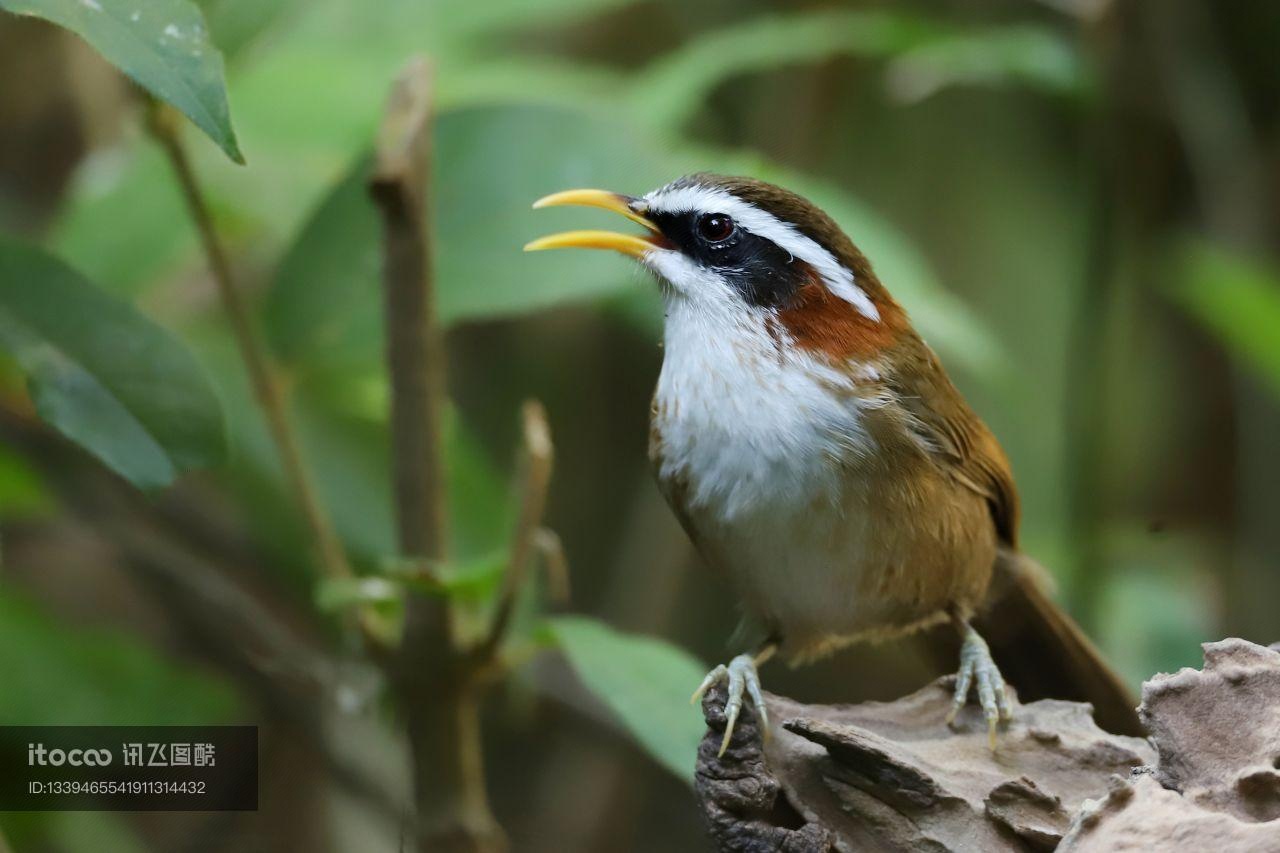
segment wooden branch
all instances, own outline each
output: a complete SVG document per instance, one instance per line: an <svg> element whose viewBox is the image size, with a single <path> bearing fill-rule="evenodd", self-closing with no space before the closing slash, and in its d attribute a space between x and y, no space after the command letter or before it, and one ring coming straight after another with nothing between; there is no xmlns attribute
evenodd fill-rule
<svg viewBox="0 0 1280 853"><path fill-rule="evenodd" d="M405 554L441 562L446 556L446 506L443 467L442 416L445 404L444 348L434 303L429 213L425 198L430 166L431 73L424 60L417 59L402 74L394 85L377 141L375 164L369 187L384 219L385 317L391 386L391 421L398 530L401 547Z"/></svg>
<svg viewBox="0 0 1280 853"><path fill-rule="evenodd" d="M487 637L480 645L481 657L490 657L495 653L505 636L519 591L522 587L532 552L541 547L564 556L558 550L558 538L541 528L553 466L554 450L544 408L538 401L530 400L525 402L522 410L523 444L518 465L520 507L512 540L509 561L497 599L497 603ZM561 589L567 587L567 572L556 571L562 564L549 563L554 576L559 576Z"/></svg>
<svg viewBox="0 0 1280 853"><path fill-rule="evenodd" d="M384 291L388 365L391 383L391 423L397 523L400 548L405 557L441 564L447 556L442 416L445 403L445 359L443 335L435 312L428 198L431 140L432 76L426 61L420 58L411 61L394 84L379 133L370 190L381 215L384 232ZM505 849L505 841L488 804L481 753L477 676L473 660L459 646L452 609L445 598L410 590L406 595L404 635L391 672L405 718L412 753L416 810L415 836L420 850L484 853Z"/></svg>
<svg viewBox="0 0 1280 853"><path fill-rule="evenodd" d="M942 679L896 702L841 706L809 706L766 694L771 719L779 722L769 743L761 750L757 715L752 707L747 729L741 728L748 703L724 758L716 757L724 728L723 687L703 701L710 732L700 746L696 786L721 849L745 849L729 842L750 837L777 845L759 848L803 851L870 850L883 851L944 850L1019 851L1052 848L1085 798L1104 795L1108 777L1152 761L1151 749L1141 740L1106 734L1090 720L1088 705L1049 701L1014 705L1016 722L1000 735L997 752L991 753L980 712L971 705L961 713L954 732L945 723L953 679Z"/></svg>
<svg viewBox="0 0 1280 853"><path fill-rule="evenodd" d="M180 185L189 213L195 225L257 399L264 413L286 477L312 536L321 568L330 577L350 577L351 570L342 545L323 506L304 458L299 439L289 417L286 403L271 362L250 312L234 279L228 259L181 137L180 118L172 109L153 101L149 111L148 129L167 155Z"/></svg>
<svg viewBox="0 0 1280 853"><path fill-rule="evenodd" d="M954 679L944 678L896 702L814 707L766 694L774 736L762 747L757 713L745 702L728 752L717 756L725 723L723 686L710 691L702 705L709 729L699 749L695 785L715 841L723 851L772 850L805 853L836 851L1064 851L1096 853L1124 848L1194 853L1207 849L1251 851L1271 849L1280 831L1280 653L1239 639L1205 645L1205 670L1157 676L1144 685L1141 715L1151 734L1150 740L1108 734L1095 724L1087 704L1050 700L1014 705L1014 719L991 752L980 712L972 704L961 713L954 731L945 724Z"/></svg>

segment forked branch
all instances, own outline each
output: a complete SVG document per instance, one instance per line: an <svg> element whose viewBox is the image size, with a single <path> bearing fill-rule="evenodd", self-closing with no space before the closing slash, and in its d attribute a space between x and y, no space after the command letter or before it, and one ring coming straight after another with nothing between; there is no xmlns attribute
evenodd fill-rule
<svg viewBox="0 0 1280 853"><path fill-rule="evenodd" d="M413 59L394 84L378 136L370 190L382 218L384 237L384 292L388 366L391 388L391 423L396 513L401 556L439 564L447 558L442 416L445 403L445 356L443 334L435 310L428 199L431 142L432 76L426 61ZM420 850L488 853L505 849L505 840L489 808L482 765L476 674L471 659L460 650L449 600L412 589L406 594L404 634L390 672L405 719L412 754L416 812L415 837Z"/></svg>

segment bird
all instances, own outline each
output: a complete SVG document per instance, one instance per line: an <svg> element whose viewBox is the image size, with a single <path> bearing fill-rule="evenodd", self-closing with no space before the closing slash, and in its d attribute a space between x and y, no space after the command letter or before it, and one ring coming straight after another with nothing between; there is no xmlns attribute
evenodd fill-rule
<svg viewBox="0 0 1280 853"><path fill-rule="evenodd" d="M695 701L717 682L728 684L721 755L728 746L744 701L753 702L767 735L769 724L758 668L775 655L803 664L857 642L888 640L950 622L961 645L948 725L975 692L991 745L1013 714L1004 675L1013 672L1041 694L1093 701L1099 722L1120 733L1141 733L1132 695L1091 642L1052 598L1043 568L1019 550L1019 500L1009 460L992 432L974 412L856 244L827 213L800 195L760 180L702 172L685 176L638 197L599 189L571 189L540 198L533 207L587 206L619 213L644 229L640 234L593 230L563 232L531 241L524 249L588 248L612 250L635 259L657 278L664 305L663 359L651 405L649 455L659 488L705 562L725 576L741 598L748 648L710 671L694 693ZM995 652L983 635L998 636Z"/></svg>

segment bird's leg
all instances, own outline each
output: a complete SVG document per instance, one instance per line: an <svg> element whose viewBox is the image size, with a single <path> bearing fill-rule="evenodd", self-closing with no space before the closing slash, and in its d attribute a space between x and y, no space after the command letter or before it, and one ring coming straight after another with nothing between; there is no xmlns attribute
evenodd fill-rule
<svg viewBox="0 0 1280 853"><path fill-rule="evenodd" d="M960 655L960 665L954 692L953 703L946 721L948 725L952 724L956 716L966 703L971 685L976 685L979 703L988 727L990 748L994 751L998 722L1012 719L1012 712L1003 678L992 657L988 645L966 619L953 615L953 620L963 639Z"/></svg>
<svg viewBox="0 0 1280 853"><path fill-rule="evenodd" d="M768 740L770 733L767 710L761 691L757 669L777 652L777 643L769 642L754 655L742 654L736 656L726 665L718 665L708 673L691 698L691 704L698 702L707 690L722 681L728 680L728 698L725 706L726 728L718 755L723 756L729 744L742 705L744 688L754 703L759 715L763 737Z"/></svg>

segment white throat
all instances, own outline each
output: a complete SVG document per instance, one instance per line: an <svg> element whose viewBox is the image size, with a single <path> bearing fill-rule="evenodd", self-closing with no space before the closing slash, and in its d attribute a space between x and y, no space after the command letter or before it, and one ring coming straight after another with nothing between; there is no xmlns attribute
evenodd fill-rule
<svg viewBox="0 0 1280 853"><path fill-rule="evenodd" d="M796 348L770 310L745 306L740 300L709 298L692 297L678 291L668 293L664 336L665 354L656 394L655 426L662 438L660 478L683 478L690 510L708 510L725 521L752 512L804 506L821 499L838 500L839 465L852 454L866 453L870 441L862 425L859 411L878 402L857 396L853 376Z"/></svg>

